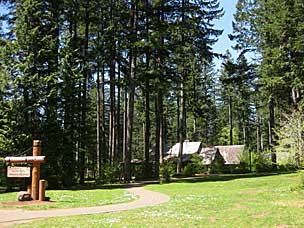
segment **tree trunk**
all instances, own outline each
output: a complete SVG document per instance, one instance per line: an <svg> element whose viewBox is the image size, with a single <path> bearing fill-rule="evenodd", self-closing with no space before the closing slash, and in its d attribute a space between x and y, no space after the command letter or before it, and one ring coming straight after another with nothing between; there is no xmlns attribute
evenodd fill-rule
<svg viewBox="0 0 304 228"><path fill-rule="evenodd" d="M164 150L164 126L163 121L164 123L163 112L163 93L161 89L158 93L158 103L159 121L159 164L161 165L163 164Z"/></svg>
<svg viewBox="0 0 304 228"><path fill-rule="evenodd" d="M164 120L163 99L163 92L164 88L163 84L165 76L165 70L163 61L164 61L163 49L164 43L164 38L161 32L159 38L160 47L158 51L157 63L158 67L160 73L159 78L160 85L158 87L157 101L158 105L157 110L158 108L159 118L159 164L161 165L163 164L164 148L164 123L163 125ZM162 10L160 10L162 9L158 10L158 23L161 25L163 22L164 18ZM163 3L161 3L161 7L163 7Z"/></svg>
<svg viewBox="0 0 304 228"><path fill-rule="evenodd" d="M271 151L271 158L273 170L277 168L276 161L276 155L274 147L274 128L275 124L274 105L274 100L272 97L269 102L269 117L268 128L269 132L268 137L269 148Z"/></svg>
<svg viewBox="0 0 304 228"><path fill-rule="evenodd" d="M85 32L84 43L83 58L84 70L82 86L81 112L81 134L80 143L79 147L81 148L79 151L79 180L80 184L84 184L85 172L85 156L86 146L87 128L86 124L87 119L86 115L87 111L87 83L89 75L88 58L88 53L89 31L89 22L90 24L89 15L89 0L87 0L85 6Z"/></svg>
<svg viewBox="0 0 304 228"><path fill-rule="evenodd" d="M148 178L150 174L151 170L149 169L151 168L149 165L149 158L150 140L150 98L149 83L149 79L147 78L145 82L145 125L144 144L144 150L145 168L145 178Z"/></svg>
<svg viewBox="0 0 304 228"><path fill-rule="evenodd" d="M110 106L109 127L109 158L110 164L112 164L114 160L116 136L115 115L116 117L115 104L115 72L116 60L115 62L116 56L115 31L112 28L111 35L111 51L110 70L109 74L110 78ZM111 25L114 26L113 10L114 6L113 4L113 0L111 0L110 15Z"/></svg>
<svg viewBox="0 0 304 228"><path fill-rule="evenodd" d="M115 86L114 82L115 78L115 64L114 60L112 60L110 68L110 105L109 124L109 146L108 144L109 152L109 161L111 165L114 159L115 149L115 134L116 136L115 128L115 104Z"/></svg>
<svg viewBox="0 0 304 228"><path fill-rule="evenodd" d="M76 176L77 148L77 135L73 133L75 129L79 130L78 122L75 121L76 117L76 113L79 112L77 100L72 98L77 98L77 94L75 89L76 83L75 78L71 77L73 74L72 70L68 66L67 71L64 75L63 79L64 83L63 93L64 99L64 123L63 146L62 161L61 165L62 169L62 173L61 180L64 186L71 186L74 182ZM71 36L73 36L70 49L74 49L76 44L77 39L77 24L71 21L70 22L69 32ZM72 54L68 59L68 65L75 65Z"/></svg>
<svg viewBox="0 0 304 228"><path fill-rule="evenodd" d="M182 166L183 160L182 161L183 153L183 145L185 138L185 134L186 128L185 130L186 124L186 116L185 101L185 97L184 84L182 80L181 82L180 100L179 105L180 103L180 110L179 129L179 142L180 144L178 157L177 168L177 174L180 174L182 170ZM182 77L185 78L185 76Z"/></svg>
<svg viewBox="0 0 304 228"><path fill-rule="evenodd" d="M120 83L121 77L121 64L119 60L118 61L118 81L119 83L117 87L117 102L116 121L116 135L115 139L116 143L114 156L114 162L119 162L121 158L121 149L122 151L121 142L122 141L121 134L121 95L121 87Z"/></svg>
<svg viewBox="0 0 304 228"><path fill-rule="evenodd" d="M96 100L97 98L96 105L96 167L95 178L97 179L101 178L101 161L100 138L100 121L101 107L100 109L101 104L100 85L100 67L98 63L97 73L96 88Z"/></svg>
<svg viewBox="0 0 304 228"><path fill-rule="evenodd" d="M244 115L243 116L243 124L242 128L243 132L243 144L246 145L247 141L246 125L246 121Z"/></svg>
<svg viewBox="0 0 304 228"><path fill-rule="evenodd" d="M177 174L180 174L182 170L183 156L183 145L185 138L186 131L185 126L186 128L186 123L185 94L185 86L184 81L186 81L186 71L185 64L183 61L182 65L183 69L182 68L180 87L180 100L179 104L180 106L179 133L179 141L180 145L179 149L177 165ZM185 6L186 0L182 0L182 4L181 8L182 12L182 23L186 22L185 21ZM181 39L182 43L186 42L185 41L185 37L183 32L182 30Z"/></svg>
<svg viewBox="0 0 304 228"><path fill-rule="evenodd" d="M176 130L177 128L176 133L176 142L179 142L180 130L180 117L181 119L180 114L181 116L180 109L180 98L178 94L177 95L177 100L176 98L177 106L177 110L176 108L177 115L176 122L177 126Z"/></svg>
<svg viewBox="0 0 304 228"><path fill-rule="evenodd" d="M125 177L127 174L125 170L125 166L130 165L130 164L126 163L129 161L126 161L126 153L128 152L127 145L127 123L128 113L127 115L128 107L128 88L126 87L124 91L124 108L123 125L123 163L124 161L123 169L123 173Z"/></svg>
<svg viewBox="0 0 304 228"><path fill-rule="evenodd" d="M101 162L102 164L106 164L108 160L107 147L105 129L105 68L104 64L102 64L101 81L101 119L101 131L102 133L101 138L102 142L101 146L101 156L102 154Z"/></svg>
<svg viewBox="0 0 304 228"><path fill-rule="evenodd" d="M133 119L134 111L134 104L135 86L136 64L137 54L136 47L132 46L130 52L130 64L129 85L128 94L127 117L127 123L126 128L127 126L126 143L126 148L124 159L124 181L126 182L130 182L131 178L131 174L132 142ZM136 41L138 39L136 38L137 30L137 18L138 14L137 9L137 0L136 0L131 3L131 18L132 34L134 37L132 41L131 41L133 46Z"/></svg>
<svg viewBox="0 0 304 228"><path fill-rule="evenodd" d="M154 166L155 174L154 172L155 178L158 178L159 176L159 170L160 152L160 120L159 105L159 101L158 94L156 94L155 99L155 155Z"/></svg>
<svg viewBox="0 0 304 228"><path fill-rule="evenodd" d="M229 99L229 111L228 109L229 113L229 145L233 145L233 122L232 107L232 97L230 94Z"/></svg>
<svg viewBox="0 0 304 228"><path fill-rule="evenodd" d="M261 153L261 133L260 118L260 114L258 110L257 109L256 118L256 147L257 153Z"/></svg>
<svg viewBox="0 0 304 228"><path fill-rule="evenodd" d="M144 166L145 164L144 171L144 176L147 180L147 178L151 177L151 168L149 164L150 154L149 155L150 143L150 92L150 83L149 76L150 75L146 74L145 83L145 88L143 92L145 97L145 116L144 127L145 125L144 132ZM149 39L150 33L149 35L150 24L148 12L150 8L149 0L145 0L146 12L146 28L147 40L150 40ZM146 51L146 71L147 73L150 69L150 57L151 53L149 48Z"/></svg>

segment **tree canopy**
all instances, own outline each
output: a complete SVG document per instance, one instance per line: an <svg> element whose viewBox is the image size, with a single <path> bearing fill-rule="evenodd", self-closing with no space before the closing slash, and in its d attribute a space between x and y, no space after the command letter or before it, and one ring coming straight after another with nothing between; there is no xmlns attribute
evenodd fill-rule
<svg viewBox="0 0 304 228"><path fill-rule="evenodd" d="M233 23L233 32L228 36L237 43L234 47L240 55L234 59L229 52L223 57L212 50L223 30L214 27L214 20L220 20L224 13L219 0L179 1L167 0L157 1L145 0L117 1L111 0L61 1L47 0L7 0L0 3L7 11L1 18L2 24L0 42L0 156L13 155L30 147L33 139L43 140L43 152L49 158L43 174L60 181L60 185L83 184L88 178L104 182L112 176L123 177L124 181L130 181L133 175L137 178L159 178L159 167L163 165L167 145L171 146L178 142L182 145L185 140L202 142L204 146L235 144L244 144L247 149L258 155L267 150L271 150L271 161L274 169L277 163L276 148L280 138L275 130L279 125L282 116L302 111L303 107L303 22L302 17L304 9L301 0L238 0ZM183 148L181 145L176 171L181 173ZM218 72L214 64L214 58L224 59L221 68ZM142 166L130 166L136 160L142 161Z"/></svg>

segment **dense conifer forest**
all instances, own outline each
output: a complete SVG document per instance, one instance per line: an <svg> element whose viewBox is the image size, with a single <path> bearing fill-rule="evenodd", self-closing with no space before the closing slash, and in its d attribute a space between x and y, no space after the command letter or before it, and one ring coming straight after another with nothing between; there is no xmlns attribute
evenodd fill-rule
<svg viewBox="0 0 304 228"><path fill-rule="evenodd" d="M1 17L0 42L0 157L17 155L31 147L33 139L43 140L43 154L48 157L43 169L44 175L60 181L61 186L69 186L76 183L84 184L87 179L101 181L118 178L128 182L134 175L144 179L158 178L165 165L164 156L167 147L186 140L202 142L203 146L244 144L246 153L241 160L246 166L262 167L273 170L278 168L277 153L282 150L292 155L288 164L297 167L302 166L304 145L303 136L304 127L303 107L304 39L303 2L299 0L238 0L233 23L233 32L228 37L234 41L238 56L234 58L228 51L224 56L214 52L213 47L223 31L214 27L214 22L221 19L225 13L219 0L9 0L0 2L5 12ZM176 164L177 174L182 172L182 147ZM220 70L215 68L214 59L220 59L222 63ZM137 166L131 166L134 160L142 162Z"/></svg>

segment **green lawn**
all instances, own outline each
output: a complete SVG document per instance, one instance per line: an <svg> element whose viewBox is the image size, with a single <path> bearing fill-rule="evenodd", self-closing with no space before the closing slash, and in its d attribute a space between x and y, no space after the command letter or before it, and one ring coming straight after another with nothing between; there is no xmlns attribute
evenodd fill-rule
<svg viewBox="0 0 304 228"><path fill-rule="evenodd" d="M77 216L61 218L46 219L29 224L22 225L17 227L88 227L92 228L109 227L154 227L158 228L165 227L236 227L275 227L279 228L288 227L304 227L304 190L292 190L299 184L298 174L285 174L259 177L233 176L226 176L198 179L194 181L186 180L169 184L157 185L150 185L145 188L167 194L172 198L169 202L163 205L122 212L83 216Z"/></svg>
<svg viewBox="0 0 304 228"><path fill-rule="evenodd" d="M69 208L82 207L99 206L104 205L121 203L131 201L136 199L136 196L131 195L130 193L125 190L119 189L113 189L109 190L105 189L96 189L94 190L47 190L46 195L50 197L53 202L49 204L42 205L28 206L8 206L0 204L0 208L18 208L31 209L33 210L38 209L61 208ZM4 202L12 202L16 201L16 192L12 193L4 193L0 194L0 203Z"/></svg>

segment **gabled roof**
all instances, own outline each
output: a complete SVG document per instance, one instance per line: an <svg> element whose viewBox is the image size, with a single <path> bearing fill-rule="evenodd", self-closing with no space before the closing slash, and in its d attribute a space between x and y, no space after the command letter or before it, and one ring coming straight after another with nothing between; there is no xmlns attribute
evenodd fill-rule
<svg viewBox="0 0 304 228"><path fill-rule="evenodd" d="M211 165L213 161L215 158L216 153L217 149L213 147L209 147L211 148L202 148L200 152L200 156L202 157L202 163L205 165Z"/></svg>
<svg viewBox="0 0 304 228"><path fill-rule="evenodd" d="M232 145L228 146L216 146L214 147L219 149L219 151L225 160L225 164L229 165L230 164L240 164L240 156L244 149L244 145Z"/></svg>
<svg viewBox="0 0 304 228"><path fill-rule="evenodd" d="M203 148L201 148L201 142L193 142L185 141L183 144L183 161L186 161L190 160L193 154L198 153L202 158L202 160L203 164L208 165L212 164L212 163L216 156L217 149L222 157L224 158L225 162L225 164L229 165L234 164L240 164L240 156L243 151L245 145L218 146ZM180 147L180 143L176 143L168 152L166 155L165 159L170 159L179 157L178 156Z"/></svg>
<svg viewBox="0 0 304 228"><path fill-rule="evenodd" d="M244 145L232 145L228 146L218 146L206 148L202 148L200 152L200 154L203 158L203 163L206 165L210 165L214 159L215 157L216 151L218 148L219 152L224 159L225 160L225 164L229 165L232 164L240 164L240 155L243 151L244 147Z"/></svg>
<svg viewBox="0 0 304 228"><path fill-rule="evenodd" d="M201 142L194 142L184 141L183 144L183 154L189 154L191 155L195 153L199 152L199 147L200 149ZM178 156L180 148L180 143L176 143L168 152L168 155L174 155Z"/></svg>
<svg viewBox="0 0 304 228"><path fill-rule="evenodd" d="M187 161L191 159L192 155L199 152L200 150L201 142L194 142L184 141L183 146L183 153L182 157L183 161ZM177 158L179 154L180 147L180 143L176 143L167 153L165 157L165 159L170 159Z"/></svg>

